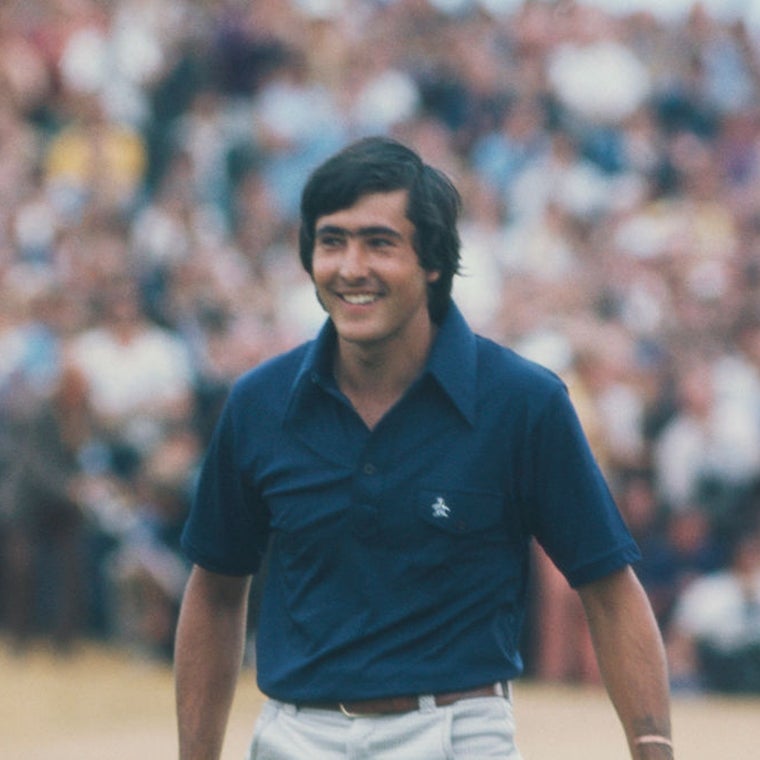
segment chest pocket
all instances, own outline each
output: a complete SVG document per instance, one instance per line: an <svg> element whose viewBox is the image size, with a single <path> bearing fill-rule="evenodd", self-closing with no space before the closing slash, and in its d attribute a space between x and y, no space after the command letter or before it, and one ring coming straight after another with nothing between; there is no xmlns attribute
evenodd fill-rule
<svg viewBox="0 0 760 760"><path fill-rule="evenodd" d="M419 489L416 515L426 523L448 534L463 536L493 530L504 523L504 500L501 494L484 491Z"/></svg>

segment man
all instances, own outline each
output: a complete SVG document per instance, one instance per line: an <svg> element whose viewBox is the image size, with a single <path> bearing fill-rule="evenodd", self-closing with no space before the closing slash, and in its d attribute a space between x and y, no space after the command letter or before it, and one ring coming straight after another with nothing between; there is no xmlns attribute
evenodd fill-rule
<svg viewBox="0 0 760 760"><path fill-rule="evenodd" d="M269 562L256 639L259 687L270 698L259 717L249 758L259 760L517 758L508 682L522 671L517 645L523 619L530 540L535 537L581 594L608 689L624 726L634 759L670 758L668 691L662 643L646 597L629 566L639 555L611 499L558 377L473 334L449 296L459 262L458 193L446 178L405 147L387 138L368 138L346 149L315 170L302 193L300 255L329 318L316 340L261 365L237 382L222 414L203 467L197 497L184 533L184 548L195 564L184 599L175 646L181 760L218 759L241 660L249 583L268 548Z"/></svg>

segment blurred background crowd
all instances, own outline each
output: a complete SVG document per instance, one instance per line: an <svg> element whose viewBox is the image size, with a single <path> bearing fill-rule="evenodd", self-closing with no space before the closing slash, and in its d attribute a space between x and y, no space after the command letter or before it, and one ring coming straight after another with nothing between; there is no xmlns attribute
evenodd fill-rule
<svg viewBox="0 0 760 760"><path fill-rule="evenodd" d="M298 194L310 169L354 137L380 133L397 136L451 176L463 194L463 268L454 296L477 330L549 366L565 379L609 484L644 554L636 569L650 596L668 645L675 688L760 692L760 3L747 0L696 3L635 0L249 0L25 0L0 6L0 631L18 651L42 635L64 652L86 637L121 642L148 656L169 658L178 603L188 570L177 544L196 469L231 381L259 361L312 336L323 318L297 256ZM595 682L598 678L576 597L537 550L534 603L525 639L528 674L548 680Z"/></svg>

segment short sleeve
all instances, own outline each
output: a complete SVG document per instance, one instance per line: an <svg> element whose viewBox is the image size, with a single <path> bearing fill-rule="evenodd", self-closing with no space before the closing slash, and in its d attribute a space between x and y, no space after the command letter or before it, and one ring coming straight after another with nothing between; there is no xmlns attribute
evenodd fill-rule
<svg viewBox="0 0 760 760"><path fill-rule="evenodd" d="M233 575L245 575L257 572L268 540L269 522L266 510L257 495L257 490L248 465L244 466L240 443L237 439L233 403L228 401L221 415L204 458L193 502L182 535L182 548L191 561L211 571Z"/></svg>
<svg viewBox="0 0 760 760"><path fill-rule="evenodd" d="M616 505L603 475L594 457L566 389L562 386L552 394L536 424L530 450L531 487L528 518L533 534L572 586L576 587L600 578L638 560L640 555Z"/></svg>

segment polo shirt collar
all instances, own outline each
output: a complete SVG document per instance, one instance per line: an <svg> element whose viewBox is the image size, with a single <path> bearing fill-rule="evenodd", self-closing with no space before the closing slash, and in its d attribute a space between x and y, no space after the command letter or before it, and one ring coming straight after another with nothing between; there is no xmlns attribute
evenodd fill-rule
<svg viewBox="0 0 760 760"><path fill-rule="evenodd" d="M337 335L332 321L327 319L314 340L307 343L304 357L292 384L289 402L289 409L292 414L299 399L303 397L312 386L319 385L323 387L335 386L332 370L332 358Z"/></svg>
<svg viewBox="0 0 760 760"><path fill-rule="evenodd" d="M469 424L474 426L477 403L477 355L476 338L457 306L452 301L440 326L427 363L426 372L434 378Z"/></svg>
<svg viewBox="0 0 760 760"><path fill-rule="evenodd" d="M469 424L475 425L477 364L476 338L456 305L451 302L437 334L423 374L431 377L445 393ZM307 388L317 384L324 388L336 388L332 370L332 358L337 336L333 323L328 318L314 340L308 344L301 366L294 380L289 407L292 412L297 399L302 397Z"/></svg>

